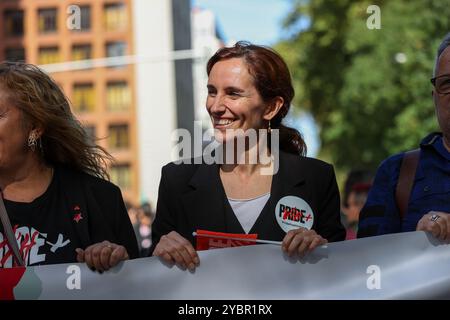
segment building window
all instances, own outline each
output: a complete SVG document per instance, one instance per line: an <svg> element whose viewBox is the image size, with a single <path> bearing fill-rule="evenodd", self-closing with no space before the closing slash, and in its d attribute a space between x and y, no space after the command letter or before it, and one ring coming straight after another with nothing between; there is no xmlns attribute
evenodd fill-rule
<svg viewBox="0 0 450 320"><path fill-rule="evenodd" d="M56 47L46 47L44 48L40 48L39 51L38 63L41 64L47 64L56 63L60 62L60 58L59 49Z"/></svg>
<svg viewBox="0 0 450 320"><path fill-rule="evenodd" d="M89 126L85 126L84 128L89 140L89 143L94 144L95 144L96 140L96 130L95 126L91 125L87 125Z"/></svg>
<svg viewBox="0 0 450 320"><path fill-rule="evenodd" d="M93 84L75 84L73 90L73 106L75 112L91 112L95 110L95 96Z"/></svg>
<svg viewBox="0 0 450 320"><path fill-rule="evenodd" d="M4 20L5 32L6 36L22 36L24 33L24 14L22 10L5 10L4 13Z"/></svg>
<svg viewBox="0 0 450 320"><path fill-rule="evenodd" d="M131 97L130 90L126 82L112 82L107 84L107 96L106 100L107 104L107 109L110 111L124 111L128 110L131 104Z"/></svg>
<svg viewBox="0 0 450 320"><path fill-rule="evenodd" d="M122 3L117 3L113 4L108 4L104 6L104 24L105 30L110 31L116 31L125 30L127 26L127 14L125 5Z"/></svg>
<svg viewBox="0 0 450 320"><path fill-rule="evenodd" d="M38 28L40 33L47 33L56 32L57 30L57 10L56 8L53 8L49 9L40 9L38 12Z"/></svg>
<svg viewBox="0 0 450 320"><path fill-rule="evenodd" d="M122 56L126 54L126 43L124 42L119 41L117 42L111 42L106 44L106 56L109 57L113 57Z"/></svg>
<svg viewBox="0 0 450 320"><path fill-rule="evenodd" d="M111 167L110 174L111 181L115 184L124 189L129 189L131 186L131 174L130 165L128 164L121 164L117 165L114 165Z"/></svg>
<svg viewBox="0 0 450 320"><path fill-rule="evenodd" d="M8 61L25 61L25 52L24 48L6 48L5 51L5 60Z"/></svg>
<svg viewBox="0 0 450 320"><path fill-rule="evenodd" d="M109 127L108 144L111 149L125 149L129 148L129 128L127 124L116 124L114 125L110 125Z"/></svg>
<svg viewBox="0 0 450 320"><path fill-rule="evenodd" d="M119 41L117 42L110 42L106 44L106 57L118 57L126 55L126 50L127 46L125 42ZM123 63L122 65L116 65L115 68L122 68L124 67Z"/></svg>
<svg viewBox="0 0 450 320"><path fill-rule="evenodd" d="M90 6L80 6L80 29L74 29L74 31L79 31L83 32L90 31L91 27L91 10Z"/></svg>
<svg viewBox="0 0 450 320"><path fill-rule="evenodd" d="M82 60L91 59L91 52L92 50L91 45L74 45L72 48L72 60L76 61L77 60Z"/></svg>

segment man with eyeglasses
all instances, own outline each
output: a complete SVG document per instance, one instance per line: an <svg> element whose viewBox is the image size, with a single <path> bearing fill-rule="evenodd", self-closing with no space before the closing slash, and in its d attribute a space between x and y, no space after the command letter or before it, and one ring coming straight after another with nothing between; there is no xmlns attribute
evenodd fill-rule
<svg viewBox="0 0 450 320"><path fill-rule="evenodd" d="M435 65L434 76L431 80L433 87L432 96L434 101L437 119L441 132L432 133L423 139L419 149L395 155L383 161L378 170L367 200L360 214L358 237L364 237L385 234L418 230L430 232L433 236L445 242L450 243L450 34L449 32L438 48Z"/></svg>

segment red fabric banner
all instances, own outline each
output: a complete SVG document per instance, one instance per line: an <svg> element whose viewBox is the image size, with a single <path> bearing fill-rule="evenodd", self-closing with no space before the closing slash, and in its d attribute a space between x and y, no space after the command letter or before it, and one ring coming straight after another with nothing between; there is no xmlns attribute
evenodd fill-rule
<svg viewBox="0 0 450 320"><path fill-rule="evenodd" d="M229 233L215 232L203 230L197 230L196 233L197 233L196 250L205 250L221 248L242 246L253 245L257 243L253 241L245 241L241 239L257 239L258 234L235 234Z"/></svg>

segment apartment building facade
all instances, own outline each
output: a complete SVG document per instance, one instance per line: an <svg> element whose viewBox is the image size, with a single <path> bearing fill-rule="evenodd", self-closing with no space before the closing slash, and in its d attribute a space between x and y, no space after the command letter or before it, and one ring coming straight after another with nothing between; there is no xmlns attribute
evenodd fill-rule
<svg viewBox="0 0 450 320"><path fill-rule="evenodd" d="M148 200L155 204L161 166L172 160L170 156L171 144L170 133L182 123L189 124L193 118L192 75L189 71L189 61L162 61L143 64L128 63L88 68L72 68L71 63L126 56L164 54L174 50L190 48L189 4L181 0L0 0L0 60L21 60L42 66L61 66L50 73L72 102L73 111L93 138L116 158L109 170L112 182L119 185L126 200L135 204ZM183 34L189 34L186 42Z"/></svg>

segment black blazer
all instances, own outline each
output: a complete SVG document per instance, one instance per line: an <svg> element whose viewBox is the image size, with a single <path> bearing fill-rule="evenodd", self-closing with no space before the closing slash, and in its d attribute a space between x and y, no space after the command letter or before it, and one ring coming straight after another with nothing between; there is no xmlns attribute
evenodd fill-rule
<svg viewBox="0 0 450 320"><path fill-rule="evenodd" d="M199 229L218 232L245 233L228 202L219 174L219 165L195 164L178 164L170 163L162 168L162 174L159 189L156 217L152 227L152 245L150 252L152 253L161 236L167 234L172 231L176 231L191 242L195 246L195 240L191 233ZM312 227L316 232L329 241L339 241L345 239L345 231L340 220L340 199L333 167L325 162L315 159L295 155L280 151L279 171L273 177L270 197L249 233L257 233L259 239L281 241L287 233L279 226L275 216L275 208L278 201L285 196L290 195L300 197L306 201L314 212L314 222Z"/></svg>
<svg viewBox="0 0 450 320"><path fill-rule="evenodd" d="M84 249L93 244L107 240L125 247L131 259L139 257L138 247L136 237L126 209L124 203L120 189L111 182L59 165L54 169L59 171L60 183L67 207L67 213L71 215L81 211L83 219L79 223L71 222L74 228Z"/></svg>

